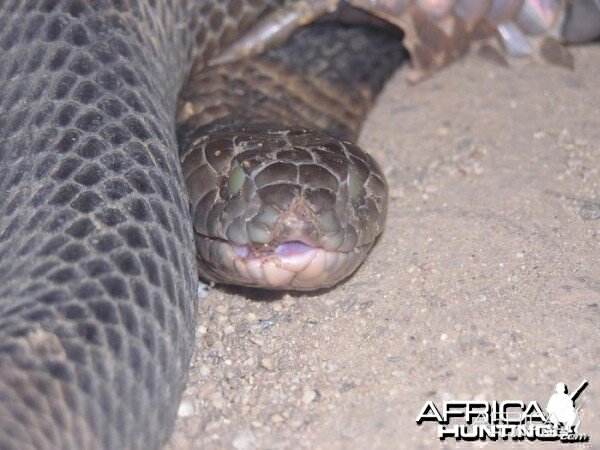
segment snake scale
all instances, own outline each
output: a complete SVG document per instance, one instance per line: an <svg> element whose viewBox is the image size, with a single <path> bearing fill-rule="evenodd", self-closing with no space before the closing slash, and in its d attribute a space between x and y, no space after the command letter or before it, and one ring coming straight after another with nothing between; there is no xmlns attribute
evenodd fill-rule
<svg viewBox="0 0 600 450"><path fill-rule="evenodd" d="M381 230L385 216L385 182L373 160L348 141L354 139L371 101L404 55L381 35L383 20L403 28L418 78L465 52L464 42L487 37L495 26L508 53L533 53L517 25L532 35L545 36L540 53L550 61L563 63L569 59L558 40L583 41L598 34L597 2L527 1L350 1L314 0L0 0L0 449L86 449L159 448L169 436L189 361L195 320L198 268L203 279L271 287L289 286L306 289L333 284L355 270ZM378 33L317 26L278 48L301 24L318 21L372 22L346 8L348 4L377 16ZM265 55L245 62L242 58L266 48L272 48ZM338 210L341 204L351 207L351 219ZM191 71L193 79L176 100ZM310 62L316 56L325 66Z"/></svg>

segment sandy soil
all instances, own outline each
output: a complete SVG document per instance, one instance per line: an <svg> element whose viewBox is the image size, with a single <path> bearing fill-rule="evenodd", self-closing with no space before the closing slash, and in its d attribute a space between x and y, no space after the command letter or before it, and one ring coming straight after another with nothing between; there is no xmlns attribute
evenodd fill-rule
<svg viewBox="0 0 600 450"><path fill-rule="evenodd" d="M247 291L214 289L205 295L200 310L196 351L170 449L337 448L439 448L433 424L416 425L415 419L425 400L538 400L544 407L558 381L574 388L585 378L591 382L578 401L585 400L580 431L591 434L590 446L600 443L599 308L600 296L600 47L576 48L577 71L571 72L532 63L509 69L493 66L473 56L415 87L406 86L401 72L391 81L365 127L360 143L384 165L392 194L386 231L367 261L351 279L331 291L315 295L259 295ZM504 447L527 448L530 444L507 442ZM543 448L556 448L556 444L542 443Z"/></svg>

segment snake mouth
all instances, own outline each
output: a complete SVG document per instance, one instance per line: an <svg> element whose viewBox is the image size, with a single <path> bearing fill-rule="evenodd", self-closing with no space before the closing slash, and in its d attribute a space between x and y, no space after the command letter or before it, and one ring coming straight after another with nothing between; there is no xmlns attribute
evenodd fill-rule
<svg viewBox="0 0 600 450"><path fill-rule="evenodd" d="M313 290L332 286L348 276L358 267L369 249L359 247L349 252L329 250L297 240L283 242L275 245L257 244L238 245L222 239L203 237L196 235L196 239L204 241L204 246L209 242L213 281L269 289L296 290Z"/></svg>

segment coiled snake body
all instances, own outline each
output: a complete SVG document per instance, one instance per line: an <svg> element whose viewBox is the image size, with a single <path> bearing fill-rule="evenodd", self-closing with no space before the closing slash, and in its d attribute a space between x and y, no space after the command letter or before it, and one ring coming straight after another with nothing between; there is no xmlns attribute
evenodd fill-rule
<svg viewBox="0 0 600 450"><path fill-rule="evenodd" d="M262 46L280 43L299 25L331 13L352 22L355 16L336 9L338 1L230 0L0 0L0 449L55 448L158 448L168 436L188 365L194 326L197 265L203 278L230 283L310 289L334 284L356 268L381 230L385 217L385 182L374 161L344 139L354 138L371 101L403 56L391 37L323 26L294 37L289 46L244 63L236 60ZM394 23L410 13L413 29L405 29L419 74L438 67L461 52L452 50L433 24L447 16L460 17L469 1L453 3L437 17L421 15L430 2L376 2L348 1ZM578 10L559 3L551 12L561 20L562 34ZM544 55L560 62L569 58L552 44ZM177 96L196 60L193 79L177 105ZM505 19L528 17L523 6L507 12ZM476 19L462 31L473 32L487 12L475 11ZM485 2L497 15L511 2ZM430 46L413 47L415 35ZM542 31L555 30L553 19ZM207 62L220 60L220 64L206 68ZM325 65L308 64L316 57ZM584 2L594 12L594 2Z"/></svg>

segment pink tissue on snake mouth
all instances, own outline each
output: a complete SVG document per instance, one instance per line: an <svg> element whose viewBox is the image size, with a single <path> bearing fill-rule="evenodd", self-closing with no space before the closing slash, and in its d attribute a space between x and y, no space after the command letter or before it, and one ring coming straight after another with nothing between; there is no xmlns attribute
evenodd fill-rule
<svg viewBox="0 0 600 450"><path fill-rule="evenodd" d="M315 248L311 246L299 241L289 241L281 244L276 247L274 253L279 256L294 256L299 254L303 254Z"/></svg>
<svg viewBox="0 0 600 450"><path fill-rule="evenodd" d="M276 246L273 250L269 250L267 246L263 249L259 248L253 251L249 245L234 245L233 247L236 256L242 258L257 259L274 256L285 257L291 257L304 255L316 248L300 241L288 241Z"/></svg>

